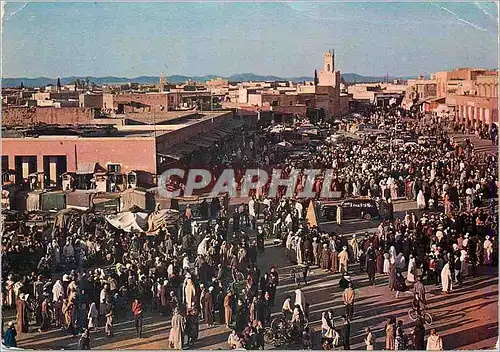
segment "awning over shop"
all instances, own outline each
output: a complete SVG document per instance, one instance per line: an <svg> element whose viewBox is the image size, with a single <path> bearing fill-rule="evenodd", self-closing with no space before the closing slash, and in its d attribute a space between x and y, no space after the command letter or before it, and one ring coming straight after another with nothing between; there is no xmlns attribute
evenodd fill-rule
<svg viewBox="0 0 500 352"><path fill-rule="evenodd" d="M213 134L209 135L205 135L203 138L207 141L212 143L218 141L219 139L218 137Z"/></svg>
<svg viewBox="0 0 500 352"><path fill-rule="evenodd" d="M125 211L129 211L131 209L135 206L144 209L151 209L154 205L151 200L153 195L149 194L146 189L142 188L131 188L126 190L121 193L121 209Z"/></svg>
<svg viewBox="0 0 500 352"><path fill-rule="evenodd" d="M106 171L96 162L78 162L77 167L76 174L92 174L98 171Z"/></svg>
<svg viewBox="0 0 500 352"><path fill-rule="evenodd" d="M82 211L81 211L74 209L63 209L56 214L54 222L54 227L62 229L68 227L72 218L75 217L79 217L82 215Z"/></svg>
<svg viewBox="0 0 500 352"><path fill-rule="evenodd" d="M40 204L41 210L61 210L66 208L66 195L63 191L59 191L57 192L47 192L42 194L41 196L41 200Z"/></svg>
<svg viewBox="0 0 500 352"><path fill-rule="evenodd" d="M92 206L96 209L106 210L117 211L119 210L120 202L120 195L118 194L97 194L91 198Z"/></svg>
<svg viewBox="0 0 500 352"><path fill-rule="evenodd" d="M68 208L87 209L91 207L91 202L92 194L94 194L98 191L94 190L76 190L67 194L66 199L66 207Z"/></svg>
<svg viewBox="0 0 500 352"><path fill-rule="evenodd" d="M128 232L132 232L133 230L144 231L148 229L148 213L138 212L123 212L115 215L109 215L105 217L108 222L114 227L121 230Z"/></svg>
<svg viewBox="0 0 500 352"><path fill-rule="evenodd" d="M199 147L206 148L210 147L212 144L211 142L207 141L202 137L194 137L190 140L186 141L186 143Z"/></svg>
<svg viewBox="0 0 500 352"><path fill-rule="evenodd" d="M44 192L40 190L34 190L36 191L32 191L27 194L26 203L26 211L30 212L32 211L36 211L40 210L40 202L41 194Z"/></svg>
<svg viewBox="0 0 500 352"><path fill-rule="evenodd" d="M150 214L148 218L148 234L157 234L162 227L171 225L177 223L181 219L182 215L178 210L170 209L164 209L162 210L156 211Z"/></svg>
<svg viewBox="0 0 500 352"><path fill-rule="evenodd" d="M177 153L172 151L173 152L167 153L158 153L158 157L159 156L162 158L167 158L176 160L180 160L182 158L182 154L181 153Z"/></svg>

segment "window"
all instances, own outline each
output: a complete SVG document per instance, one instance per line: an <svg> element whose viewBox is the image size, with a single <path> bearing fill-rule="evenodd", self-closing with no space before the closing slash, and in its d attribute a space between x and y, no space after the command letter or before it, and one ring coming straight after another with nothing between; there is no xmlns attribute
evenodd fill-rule
<svg viewBox="0 0 500 352"><path fill-rule="evenodd" d="M9 169L8 156L2 156L2 163L1 167L2 171L3 172L7 171Z"/></svg>
<svg viewBox="0 0 500 352"><path fill-rule="evenodd" d="M108 173L121 173L121 164L107 164L107 169Z"/></svg>

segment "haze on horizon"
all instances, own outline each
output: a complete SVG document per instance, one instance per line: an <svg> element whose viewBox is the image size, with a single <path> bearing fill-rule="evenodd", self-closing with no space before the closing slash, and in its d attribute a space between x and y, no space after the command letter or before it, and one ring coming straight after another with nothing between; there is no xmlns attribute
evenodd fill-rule
<svg viewBox="0 0 500 352"><path fill-rule="evenodd" d="M151 3L33 3L8 3L3 7L3 77L119 76L134 77L145 75L158 76L162 70L168 75L179 74L193 76L213 75L228 76L232 74L250 72L257 74L286 77L299 76L312 76L315 68L321 68L323 52L335 48L336 68L344 72L353 72L368 76L409 76L462 67L496 68L498 64L497 24L498 8L494 2L438 3L434 2L407 3L341 3L279 2L251 3L220 2L200 3L189 2Z"/></svg>

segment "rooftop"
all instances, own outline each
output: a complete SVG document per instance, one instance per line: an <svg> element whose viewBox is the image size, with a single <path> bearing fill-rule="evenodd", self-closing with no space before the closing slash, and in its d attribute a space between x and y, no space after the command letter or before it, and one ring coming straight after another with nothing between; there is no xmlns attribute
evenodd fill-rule
<svg viewBox="0 0 500 352"><path fill-rule="evenodd" d="M72 139L83 138L103 138L107 137L118 138L130 138L159 136L209 120L224 114L229 113L229 111L219 111L217 112L192 113L181 115L182 120L178 115L176 119L172 113L172 120L176 120L169 124L164 123L159 125L149 124L132 124L130 125L114 124L112 120L110 124L70 126L52 125L39 125L32 128L2 128L2 138L37 138L44 139L57 137L58 138Z"/></svg>

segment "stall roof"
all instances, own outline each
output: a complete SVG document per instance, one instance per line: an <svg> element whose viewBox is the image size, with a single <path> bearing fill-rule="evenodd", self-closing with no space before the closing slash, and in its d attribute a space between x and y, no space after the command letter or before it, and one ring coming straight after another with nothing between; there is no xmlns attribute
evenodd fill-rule
<svg viewBox="0 0 500 352"><path fill-rule="evenodd" d="M96 162L78 162L77 167L76 174L92 174L96 172L105 172L107 171Z"/></svg>
<svg viewBox="0 0 500 352"><path fill-rule="evenodd" d="M201 137L199 138L194 138L191 140L187 140L186 143L191 144L198 147L206 148L210 147L212 143L208 141Z"/></svg>

